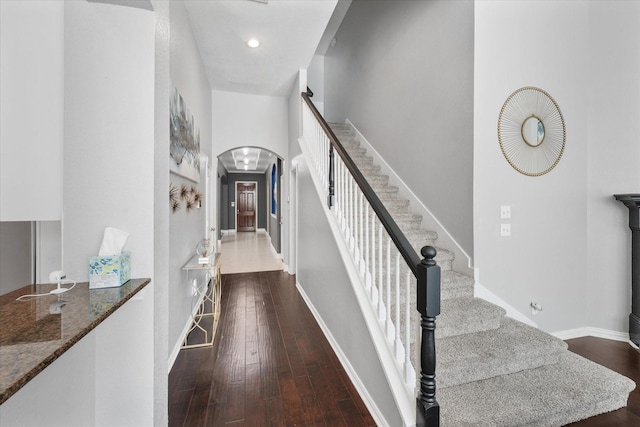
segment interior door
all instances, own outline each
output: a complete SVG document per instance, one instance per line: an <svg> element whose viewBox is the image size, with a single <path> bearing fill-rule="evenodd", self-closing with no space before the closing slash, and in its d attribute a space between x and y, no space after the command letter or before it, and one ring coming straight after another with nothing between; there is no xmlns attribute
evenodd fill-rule
<svg viewBox="0 0 640 427"><path fill-rule="evenodd" d="M237 207L237 232L256 231L256 183L237 183L237 199L236 203Z"/></svg>

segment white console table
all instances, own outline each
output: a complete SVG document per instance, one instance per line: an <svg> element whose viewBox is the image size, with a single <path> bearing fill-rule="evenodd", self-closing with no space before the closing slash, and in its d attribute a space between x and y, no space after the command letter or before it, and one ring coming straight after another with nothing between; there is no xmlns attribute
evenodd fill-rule
<svg viewBox="0 0 640 427"><path fill-rule="evenodd" d="M182 268L187 273L187 281L194 289L194 296L199 302L198 308L192 317L192 325L185 336L182 347L183 349L204 347L213 345L214 338L217 327L220 314L221 283L219 258L221 253L215 253L208 264L200 264L198 255L191 258ZM188 274L192 271L206 272L206 278L204 286L198 286L196 282L190 282ZM204 342L193 344L188 343L189 336L194 330L199 330L204 336ZM208 331L207 324L203 323L203 319L211 317L211 331Z"/></svg>

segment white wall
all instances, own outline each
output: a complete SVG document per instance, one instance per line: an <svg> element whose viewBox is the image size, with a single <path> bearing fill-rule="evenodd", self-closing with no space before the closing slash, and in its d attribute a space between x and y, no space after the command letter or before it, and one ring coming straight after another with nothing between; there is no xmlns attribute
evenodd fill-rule
<svg viewBox="0 0 640 427"><path fill-rule="evenodd" d="M154 132L154 17L152 12L139 9L80 1L76 2L65 2L65 99L64 192L63 235L64 268L70 278L88 281L87 257L97 255L105 227L111 226L131 233L125 247L132 252L132 277L151 277L153 272L153 204L154 184L153 180Z"/></svg>
<svg viewBox="0 0 640 427"><path fill-rule="evenodd" d="M252 146L264 148L273 152L282 158L286 158L288 141L287 128L287 98L280 97L256 95L216 91L212 91L213 138L214 142L213 155L217 156L224 152L237 147Z"/></svg>
<svg viewBox="0 0 640 427"><path fill-rule="evenodd" d="M170 2L170 49L169 56L171 85L177 88L182 96L200 131L200 152L212 159L211 152L211 92L188 18L187 12L183 2ZM169 253L169 323L168 348L170 360L176 356L186 327L189 323L193 305L192 290L187 281L186 273L180 269L195 253L195 248L198 242L207 237L205 233L206 210L204 207L187 212L183 203L180 211L170 214ZM170 182L178 186L184 184L196 186L202 195L206 195L206 168L201 167L200 182L196 183L174 174L169 175ZM160 146L155 148L162 151L161 156L166 155L168 166L169 146L159 141ZM215 203L213 197L203 203ZM198 280L203 281L205 276L199 275ZM188 279L194 279L192 273ZM171 87L164 89L170 91ZM169 129L167 121L167 133Z"/></svg>
<svg viewBox="0 0 640 427"><path fill-rule="evenodd" d="M170 32L170 4L165 1L154 1L153 5L155 13L155 113L154 138L155 142L154 165L154 282L153 327L154 341L154 426L166 426L168 422L168 394L169 344L169 256L170 215L167 200L167 189L169 185L169 127L169 111L168 107L170 100Z"/></svg>
<svg viewBox="0 0 640 427"><path fill-rule="evenodd" d="M63 217L62 243L64 256L63 267L69 278L80 281L88 280L87 257L97 254L105 226L112 226L132 233L124 247L132 252L132 277L153 277L154 269L154 86L155 21L153 12L121 6L76 1L64 3L64 59L65 63ZM142 419L150 424L154 422L154 387L166 386L166 382L154 385L154 319L151 305L155 298L153 282L140 296L145 308L138 310L135 304L125 305L126 320L119 322L114 320L103 325L104 335L99 335L79 370L92 363L88 368L95 371L96 393L74 403L95 408L96 424L122 424L121 415L137 425ZM110 348L118 358L109 363L101 363L107 357ZM133 413L109 414L114 407L125 408ZM120 402L111 395L120 396L133 404ZM66 384L68 371L57 381ZM135 387L122 382L129 377ZM111 401L105 399L102 393L109 393ZM113 393L119 387L124 387L123 392ZM128 358L127 365L118 365Z"/></svg>
<svg viewBox="0 0 640 427"><path fill-rule="evenodd" d="M481 283L523 313L530 315L529 302L536 301L545 309L533 319L541 328L551 332L589 326L627 332L629 269L626 209L613 200L613 193L638 191L639 175L637 163L640 151L637 143L638 123L638 63L638 2L536 1L476 1L475 31L474 154L474 232L476 263ZM500 151L496 129L499 112L508 95L522 86L537 86L549 92L558 103L566 123L567 135L564 155L554 170L542 177L526 177L511 168ZM499 205L512 205L512 238L499 238Z"/></svg>
<svg viewBox="0 0 640 427"><path fill-rule="evenodd" d="M313 103L320 113L324 116L324 82L325 76L324 69L325 65L324 60L325 57L320 55L315 55L312 60L307 70L308 86L314 94L312 98Z"/></svg>
<svg viewBox="0 0 640 427"><path fill-rule="evenodd" d="M0 111L0 221L59 220L62 214L62 161L64 85L63 36L64 14L63 1L0 1Z"/></svg>
<svg viewBox="0 0 640 427"><path fill-rule="evenodd" d="M283 211L283 259L288 272L292 274L296 274L297 268L297 244L298 240L297 231L297 206L298 204L296 186L294 182L296 172L293 169L293 162L296 157L301 155L301 151L298 140L302 133L302 106L303 100L300 94L306 89L307 83L307 69L301 69L299 71L291 93L287 101L288 117L287 129L288 133L288 158L281 163L284 164L282 193L287 195L286 207Z"/></svg>
<svg viewBox="0 0 640 427"><path fill-rule="evenodd" d="M96 364L96 340L98 335L95 330L84 337L41 372L0 406L0 424L4 427L38 427L42 426L59 427L73 427L96 426L95 416L96 410L95 406L96 380L95 376ZM34 402L38 402L38 409L34 410Z"/></svg>
<svg viewBox="0 0 640 427"><path fill-rule="evenodd" d="M640 187L640 83L640 1L623 2L591 1L589 5L589 80L587 191L587 246L588 250L587 267L588 314L589 324L602 328L617 331L628 331L628 315L630 311L631 291L631 232L628 226L628 209L613 198L611 194L640 193Z"/></svg>
<svg viewBox="0 0 640 427"><path fill-rule="evenodd" d="M474 2L470 1L405 1L353 1L336 35L337 43L328 49L325 58L324 112L328 121L343 121L348 118L451 234L466 253L473 257L473 21Z"/></svg>

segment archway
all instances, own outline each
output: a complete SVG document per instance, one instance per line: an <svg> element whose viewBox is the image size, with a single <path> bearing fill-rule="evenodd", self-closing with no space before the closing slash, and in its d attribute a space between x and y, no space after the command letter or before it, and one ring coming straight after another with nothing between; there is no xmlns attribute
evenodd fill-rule
<svg viewBox="0 0 640 427"><path fill-rule="evenodd" d="M279 155L263 147L253 146L239 146L220 153L217 157L217 238L221 244L225 236L246 232L267 233L273 250L279 259L283 259L284 248L287 244L283 238L284 233L283 226L284 219L287 215L285 191L287 177L284 173L285 160ZM255 205L255 218L252 210Z"/></svg>

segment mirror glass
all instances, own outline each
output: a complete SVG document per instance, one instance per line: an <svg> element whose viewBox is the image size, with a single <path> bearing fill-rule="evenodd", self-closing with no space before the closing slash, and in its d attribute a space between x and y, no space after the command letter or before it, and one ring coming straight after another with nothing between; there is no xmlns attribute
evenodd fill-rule
<svg viewBox="0 0 640 427"><path fill-rule="evenodd" d="M524 141L529 145L535 147L540 145L544 139L545 133L544 124L539 118L533 115L523 122L521 131Z"/></svg>

